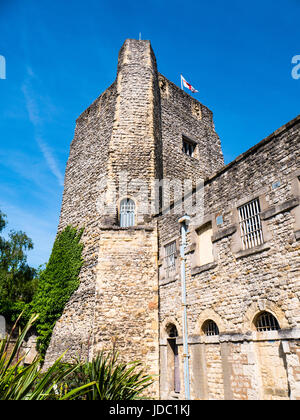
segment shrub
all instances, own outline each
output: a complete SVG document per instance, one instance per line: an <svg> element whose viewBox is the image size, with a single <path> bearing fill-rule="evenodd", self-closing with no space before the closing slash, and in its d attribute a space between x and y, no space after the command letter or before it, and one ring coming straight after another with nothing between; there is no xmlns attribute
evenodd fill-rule
<svg viewBox="0 0 300 420"><path fill-rule="evenodd" d="M30 364L26 366L22 366L22 358L17 357L21 348L25 337L37 317L33 315L19 336L10 352L8 350L11 340L11 335L6 337L0 341L0 400L60 400L79 399L86 389L95 384L86 383L79 387L69 390L66 385L66 381L69 375L75 371L79 366L78 365L70 366L61 363L61 359L63 355L55 361L55 362L47 371L42 373L40 369L41 358L37 358Z"/></svg>
<svg viewBox="0 0 300 420"><path fill-rule="evenodd" d="M84 399L91 400L131 400L140 398L143 391L153 383L152 377L144 373L141 363L136 361L128 363L128 364L118 361L118 353L112 351L106 354L102 351L90 362L86 362L82 364L78 363L78 367L69 378L68 383L69 388L75 387L78 388L87 383L92 383L93 385L87 389L84 395Z"/></svg>
<svg viewBox="0 0 300 420"><path fill-rule="evenodd" d="M39 317L36 324L37 336L38 334L37 344L40 354L44 357L51 338L52 331L57 320L62 314L64 308L73 293L79 287L79 273L83 263L81 255L83 246L80 241L84 229L78 231L69 225L66 229L58 234L54 243L51 255L45 269L41 274L39 279L38 288L32 302L32 313L38 313Z"/></svg>
<svg viewBox="0 0 300 420"><path fill-rule="evenodd" d="M118 361L118 354L113 351L107 354L101 352L93 361L82 363L78 362L74 364L61 363L62 354L46 372L41 372L41 357L37 357L33 362L26 366L22 365L23 359L19 355L24 339L29 330L38 317L32 316L26 326L20 334L10 352L7 351L10 346L11 334L0 341L0 400L72 400L76 399L87 400L129 400L138 399L143 391L153 383L152 377L144 373L139 362L125 363Z"/></svg>

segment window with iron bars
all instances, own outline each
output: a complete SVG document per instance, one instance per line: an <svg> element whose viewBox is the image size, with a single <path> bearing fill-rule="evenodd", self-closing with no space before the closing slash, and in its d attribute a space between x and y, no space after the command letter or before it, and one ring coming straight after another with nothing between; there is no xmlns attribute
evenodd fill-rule
<svg viewBox="0 0 300 420"><path fill-rule="evenodd" d="M260 205L258 199L255 199L238 208L241 237L244 250L252 248L262 244L263 242L263 235L260 214Z"/></svg>
<svg viewBox="0 0 300 420"><path fill-rule="evenodd" d="M175 269L176 253L176 241L172 241L172 242L166 245L165 248L165 264L167 277L168 277L173 274L174 274Z"/></svg>
<svg viewBox="0 0 300 420"><path fill-rule="evenodd" d="M217 324L212 320L207 320L204 324L202 329L206 336L212 336L219 335L219 330Z"/></svg>
<svg viewBox="0 0 300 420"><path fill-rule="evenodd" d="M281 329L276 318L270 313L265 311L266 312L263 312L258 316L256 320L255 325L257 331L268 331L277 330Z"/></svg>

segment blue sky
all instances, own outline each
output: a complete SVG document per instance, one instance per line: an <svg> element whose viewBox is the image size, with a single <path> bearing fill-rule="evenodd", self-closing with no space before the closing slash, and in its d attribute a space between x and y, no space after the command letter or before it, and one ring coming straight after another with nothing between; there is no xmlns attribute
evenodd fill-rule
<svg viewBox="0 0 300 420"><path fill-rule="evenodd" d="M180 86L180 72L200 92L194 96L213 111L216 129L221 138L224 156L227 163L299 114L300 79L296 80L291 77L292 57L300 54L300 34L299 30L300 0L270 0L245 2L230 0L191 1L185 2L174 0L133 1L69 0L0 0L0 53L6 60L6 80L0 79L0 209L7 214L10 228L24 230L33 240L36 249L30 252L28 262L35 267L47 261L52 247L57 227L62 196L64 171L75 126L75 119L115 80L118 51L126 38L138 38L140 31L143 39L150 39L158 62L158 70L176 84Z"/></svg>

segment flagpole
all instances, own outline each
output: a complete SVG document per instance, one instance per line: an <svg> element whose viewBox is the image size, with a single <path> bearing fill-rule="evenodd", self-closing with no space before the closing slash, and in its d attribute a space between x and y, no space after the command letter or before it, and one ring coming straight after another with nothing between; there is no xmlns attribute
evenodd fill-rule
<svg viewBox="0 0 300 420"><path fill-rule="evenodd" d="M181 83L181 89L183 90L182 76L183 75L180 75Z"/></svg>

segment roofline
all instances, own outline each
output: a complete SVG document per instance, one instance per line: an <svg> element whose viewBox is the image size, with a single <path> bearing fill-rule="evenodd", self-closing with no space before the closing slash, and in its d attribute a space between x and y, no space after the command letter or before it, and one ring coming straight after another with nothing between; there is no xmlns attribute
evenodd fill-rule
<svg viewBox="0 0 300 420"><path fill-rule="evenodd" d="M245 159L252 154L256 152L262 147L273 140L278 136L286 131L290 129L298 123L300 122L300 114L292 120L282 126L276 130L271 134L249 149L241 154L239 156L212 175L204 180L204 185L211 182L216 178L221 175L235 165L239 163Z"/></svg>
<svg viewBox="0 0 300 420"><path fill-rule="evenodd" d="M273 140L279 135L288 130L300 122L300 113L297 117L282 126L268 136L239 156L231 162L223 167L213 175L209 177L204 180L204 184L201 184L205 187L208 184L212 182L227 171L232 167L237 164L238 164L252 154L258 151L262 147ZM187 197L195 193L197 189L202 188L200 184L197 185L184 196ZM158 217L163 215L164 209L160 209L159 212L154 215L154 217ZM167 207L170 209L174 207L174 201Z"/></svg>

